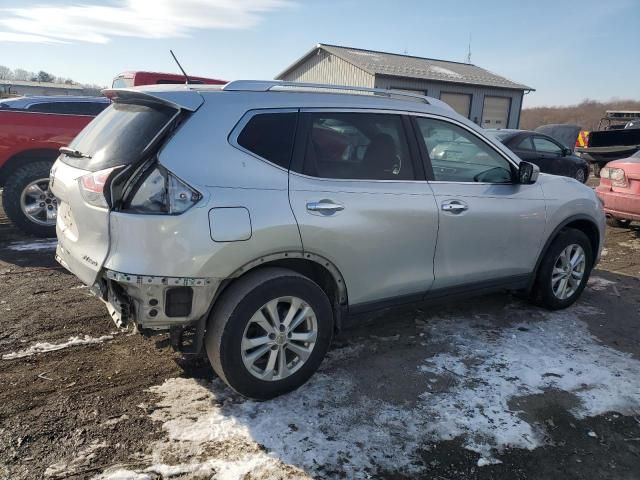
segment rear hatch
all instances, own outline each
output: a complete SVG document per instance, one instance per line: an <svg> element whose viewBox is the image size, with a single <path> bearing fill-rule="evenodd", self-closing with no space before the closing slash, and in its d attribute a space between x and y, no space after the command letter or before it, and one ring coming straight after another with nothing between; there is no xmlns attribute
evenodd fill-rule
<svg viewBox="0 0 640 480"><path fill-rule="evenodd" d="M56 256L59 262L88 285L94 284L109 253L110 241L109 219L111 210L117 207L128 178L134 175L139 166L153 158L180 121L190 111L197 109L202 102L202 97L196 92L185 90L178 92L146 92L131 90L113 90L107 92L115 102L90 123L58 158L51 171L51 187L59 202L57 225L58 246Z"/></svg>

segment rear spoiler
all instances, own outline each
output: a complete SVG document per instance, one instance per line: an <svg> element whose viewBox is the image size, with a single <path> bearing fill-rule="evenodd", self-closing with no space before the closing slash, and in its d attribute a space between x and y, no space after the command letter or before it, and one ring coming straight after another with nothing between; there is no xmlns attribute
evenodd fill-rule
<svg viewBox="0 0 640 480"><path fill-rule="evenodd" d="M169 90L164 85L162 89L157 88L155 89L146 88L142 90L134 88L110 89L102 90L102 93L111 100L117 102L118 100L127 101L134 101L137 99L145 101L153 101L161 103L170 107L193 112L197 110L204 102L204 98L196 91L184 89L178 90Z"/></svg>

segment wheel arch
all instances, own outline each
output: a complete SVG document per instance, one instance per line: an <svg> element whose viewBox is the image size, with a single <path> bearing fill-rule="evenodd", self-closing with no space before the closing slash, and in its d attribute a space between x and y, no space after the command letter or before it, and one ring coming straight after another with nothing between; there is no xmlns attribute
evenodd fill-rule
<svg viewBox="0 0 640 480"><path fill-rule="evenodd" d="M222 284L216 293L212 303L212 307L224 292L234 281L255 270L267 267L277 267L289 269L307 277L319 285L328 296L334 310L336 328L341 329L341 320L348 306L348 299L347 288L344 278L338 268L329 260L322 256L310 252L292 251L284 251L259 257L245 264L233 272Z"/></svg>
<svg viewBox="0 0 640 480"><path fill-rule="evenodd" d="M588 238L595 256L600 246L600 238L598 226L594 220L588 216L584 215L575 215L566 219L557 226L549 236L546 241L537 260L530 284L528 289L532 288L538 273L539 267L551 244L562 230L572 228L583 232Z"/></svg>
<svg viewBox="0 0 640 480"><path fill-rule="evenodd" d="M56 149L51 149L42 148L36 149L24 150L14 154L5 162L0 170L0 187L4 186L6 179L13 173L21 167L29 163L40 161L47 161L53 163L59 155L59 151Z"/></svg>

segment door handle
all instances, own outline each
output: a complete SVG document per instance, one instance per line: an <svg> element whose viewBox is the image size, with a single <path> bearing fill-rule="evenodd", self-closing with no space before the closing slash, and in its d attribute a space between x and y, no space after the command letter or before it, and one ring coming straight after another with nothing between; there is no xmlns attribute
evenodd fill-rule
<svg viewBox="0 0 640 480"><path fill-rule="evenodd" d="M457 214L462 212L468 210L468 205L460 201L454 200L450 200L452 201L447 201L442 203L441 208L443 211L452 213Z"/></svg>
<svg viewBox="0 0 640 480"><path fill-rule="evenodd" d="M319 213L325 215L331 215L339 211L345 210L342 204L335 203L330 200L323 199L317 202L310 202L306 204L307 211Z"/></svg>

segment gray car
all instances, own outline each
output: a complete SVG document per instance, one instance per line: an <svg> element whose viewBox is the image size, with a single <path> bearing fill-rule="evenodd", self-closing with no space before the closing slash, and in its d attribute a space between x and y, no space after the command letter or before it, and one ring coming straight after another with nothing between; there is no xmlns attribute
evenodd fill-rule
<svg viewBox="0 0 640 480"><path fill-rule="evenodd" d="M58 158L51 172L51 188L59 199L57 260L101 297L116 325L133 325L143 332L169 330L174 346L195 354L204 346L215 372L235 390L249 397L267 399L299 387L313 374L324 358L334 332L348 319L380 308L498 290L519 291L546 308L559 309L571 305L582 292L603 245L605 218L601 204L592 190L573 179L543 174L440 101L408 93L370 89L264 81L236 81L223 86L158 86L107 91L114 103L95 119Z"/></svg>

